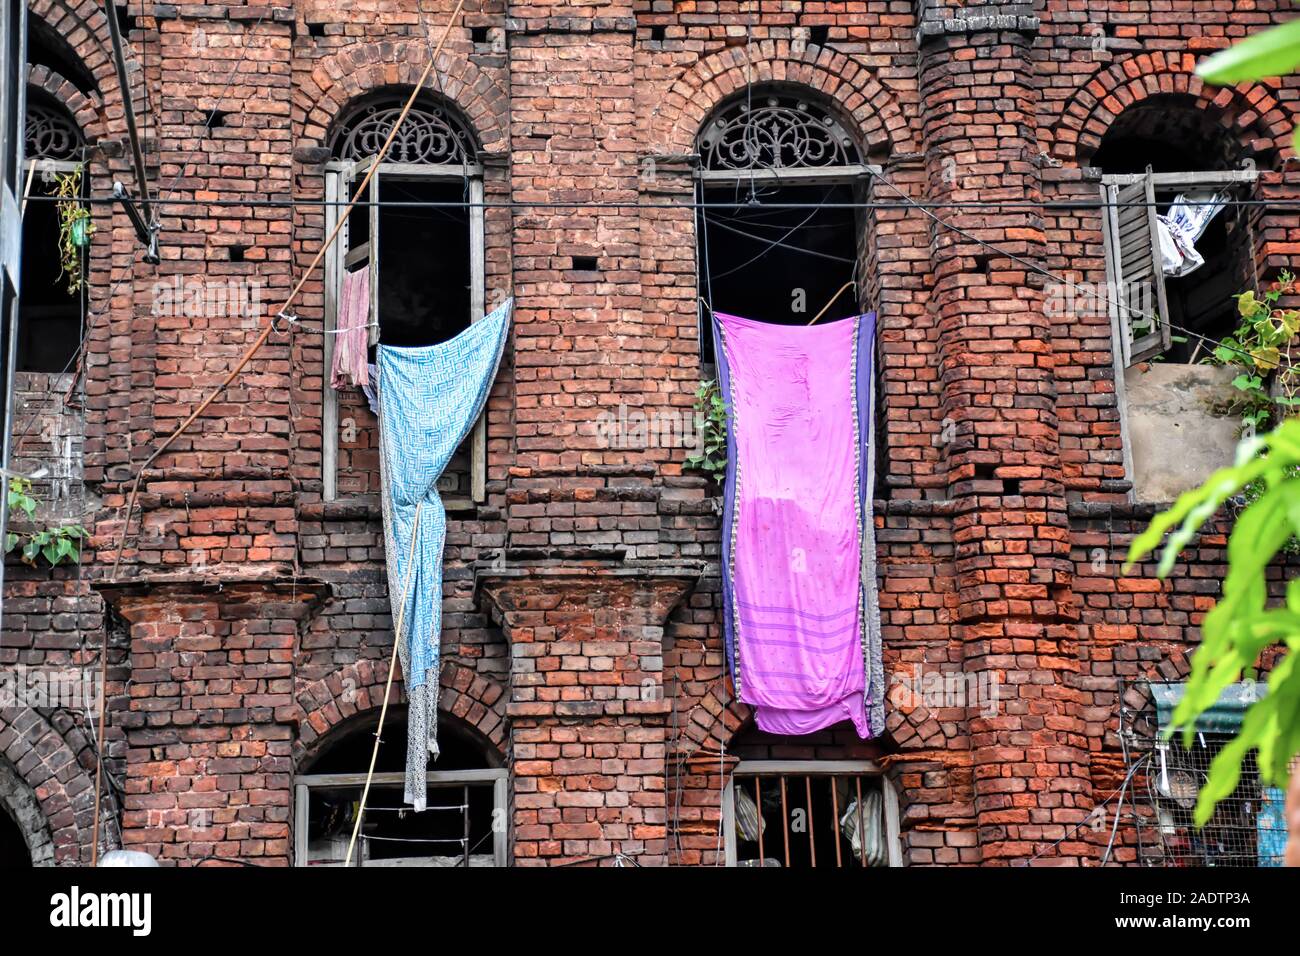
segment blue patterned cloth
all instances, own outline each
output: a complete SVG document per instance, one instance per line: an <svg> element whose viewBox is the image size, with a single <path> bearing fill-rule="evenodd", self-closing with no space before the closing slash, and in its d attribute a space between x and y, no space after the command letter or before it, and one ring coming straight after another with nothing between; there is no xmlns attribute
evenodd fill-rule
<svg viewBox="0 0 1300 956"><path fill-rule="evenodd" d="M432 346L409 348L378 346L381 473L388 583L394 626L400 617L405 638L398 646L409 705L405 799L418 810L425 809L428 754L438 755L437 718L442 600L442 563L446 533L446 514L436 486L451 457L470 432L486 402L507 340L513 300L509 301L451 340ZM413 555L413 566L407 583L407 567ZM405 613L399 607L406 592Z"/></svg>

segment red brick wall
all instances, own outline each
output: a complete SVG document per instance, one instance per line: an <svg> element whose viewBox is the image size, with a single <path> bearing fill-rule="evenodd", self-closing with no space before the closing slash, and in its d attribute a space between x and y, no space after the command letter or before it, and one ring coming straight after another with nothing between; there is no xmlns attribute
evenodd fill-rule
<svg viewBox="0 0 1300 956"><path fill-rule="evenodd" d="M863 305L880 311L877 527L886 670L903 678L919 669L996 680L1005 695L998 713L891 702L888 736L867 746L830 731L808 741L744 743L748 711L731 699L722 672L714 489L681 470L684 448L608 446L597 429L601 413L688 411L699 375L692 143L711 110L752 81L800 84L832 103L883 176L866 189L870 199L968 203L991 197L1028 204L1013 211L953 205L935 213L1034 265L1090 283L1105 279L1097 212L1039 205L1097 195L1083 168L1122 108L1158 92L1182 92L1219 117L1261 169L1261 196L1293 196L1289 141L1299 86L1290 82L1226 91L1204 88L1190 74L1197 57L1290 12L1284 3L1208 11L1203 3L1068 5L831 2L779 10L747 3L470 3L439 61L436 88L463 112L482 144L487 198L486 231L487 288L516 296L515 331L487 410L487 502L449 520L444 591L443 705L512 768L513 858L531 864L635 852L651 863L714 863L722 762L761 752L881 760L900 794L904 856L910 863L1097 862L1102 845L1082 822L1119 781L1116 679L1178 672L1222 572L1222 537L1206 535L1170 584L1119 575L1120 556L1147 513L1129 507L1107 319L1049 313L1036 271L897 204L863 211L859 274ZM146 4L128 35L154 192L188 204L162 204L162 264L145 267L122 213L97 205L84 390L86 491L103 500L84 573L10 570L0 663L93 662L108 620L124 617L110 672L110 768L124 776L123 839L177 863L217 855L283 864L289 858L291 774L356 709L377 705L391 645L372 422L356 396L344 397L358 435L340 447L340 501L321 501L322 341L306 330L274 336L232 388L147 472L118 587L104 587L129 480L161 439L217 384L258 332L247 316L155 314L157 281L255 282L268 314L305 272L324 241L323 166L334 125L360 95L413 83L453 3L188 7ZM38 69L32 79L71 108L93 146L92 190L132 180L104 21L96 5L39 0L32 12L62 30L99 85L90 97ZM65 803L47 810L62 860L86 855L88 755L82 714L46 722L81 768ZM1255 257L1263 271L1289 266L1300 219L1282 207L1261 213ZM293 309L307 328L323 320L324 287L316 272ZM596 256L597 272L575 272L573 256ZM203 134L210 110L229 111L223 126ZM295 208L258 206L252 200L291 197ZM0 735L25 725L6 713ZM1117 859L1134 859L1127 831Z"/></svg>

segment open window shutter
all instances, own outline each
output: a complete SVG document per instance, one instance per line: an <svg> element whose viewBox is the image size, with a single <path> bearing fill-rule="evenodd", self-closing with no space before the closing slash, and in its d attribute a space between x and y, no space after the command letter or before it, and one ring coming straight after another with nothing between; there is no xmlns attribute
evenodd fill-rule
<svg viewBox="0 0 1300 956"><path fill-rule="evenodd" d="M1168 313L1157 229L1157 217L1152 179L1149 174L1137 181L1106 185L1102 188L1108 202L1106 219L1108 226L1111 286L1108 297L1114 301L1124 363L1127 367L1166 350L1171 345L1171 330L1166 320Z"/></svg>

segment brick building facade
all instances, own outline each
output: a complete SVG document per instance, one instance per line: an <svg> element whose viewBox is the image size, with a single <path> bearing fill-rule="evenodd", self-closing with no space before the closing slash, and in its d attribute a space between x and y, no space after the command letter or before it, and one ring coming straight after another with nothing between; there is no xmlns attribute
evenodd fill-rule
<svg viewBox="0 0 1300 956"><path fill-rule="evenodd" d="M1223 526L1200 537L1169 582L1119 572L1128 543L1156 508L1138 496L1111 315L1052 307L1053 273L1080 284L1110 282L1101 176L1177 170L1249 171L1243 199L1293 199L1297 83L1211 89L1192 75L1196 59L1289 14L1289 4L958 2L469 2L438 61L427 104L470 137L454 189L482 191L466 228L477 309L513 295L516 324L478 437L454 477L445 569L442 692L445 788L498 813L454 850L527 866L634 859L643 865L713 865L734 853L732 775L779 785L782 807L827 772L836 818L862 785L878 790L893 863L1097 865L1111 828L1088 824L1126 777L1120 713L1150 708L1140 680L1179 680L1223 571ZM148 472L117 580L109 580L130 481L156 445L219 383L320 250L351 161L339 139L361 110L400 102L424 66L454 3L303 2L285 6L130 4L119 8L152 189L161 207L161 264L148 266L120 207L94 203L82 354L21 376L15 462L57 474L56 518L83 514L95 537L82 566L7 568L0 666L93 670L108 645L104 841L181 865L226 858L276 866L319 859L303 815L329 812L327 775L363 771L393 642L385 576L374 418L359 391L330 395L327 352L342 258L310 277L290 325ZM714 290L701 244L702 136L722 110L752 96L829 118L847 138L852 235L843 249L860 307L879 311L876 522L886 670L904 688L932 673L999 690L997 705L892 693L885 737L864 743L843 727L792 740L759 734L722 674L717 488L684 466L681 442L612 441L601 423L630 414L687 421L710 358L702 348L700 298ZM36 862L89 861L96 767L93 708L0 707L0 802ZM102 7L88 0L33 0L29 98L63 112L82 138L90 196L134 180ZM1255 203L1227 239L1250 253L1236 292L1289 266L1300 223L1293 207ZM159 307L160 289L219 286L256 294L261 310ZM1136 863L1141 834L1125 821L1111 860ZM733 176L734 195L765 197Z"/></svg>

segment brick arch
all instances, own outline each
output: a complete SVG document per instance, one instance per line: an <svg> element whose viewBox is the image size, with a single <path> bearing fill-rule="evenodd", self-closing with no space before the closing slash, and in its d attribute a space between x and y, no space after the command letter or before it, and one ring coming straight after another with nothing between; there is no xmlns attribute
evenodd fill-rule
<svg viewBox="0 0 1300 956"><path fill-rule="evenodd" d="M49 859L58 864L88 863L90 859L94 816L94 788L95 754L93 742L66 714L55 712L48 717L31 708L7 708L0 711L0 754L15 770L33 796L47 832L29 837L29 847L46 841L50 844ZM110 848L119 844L116 805L112 792L106 788L106 799L101 810L101 821L108 821L106 845ZM29 824L37 819L28 812Z"/></svg>
<svg viewBox="0 0 1300 956"><path fill-rule="evenodd" d="M1215 113L1240 141L1248 155L1259 157L1274 152L1279 156L1295 154L1290 142L1294 122L1267 87L1259 84L1238 88L1210 86L1194 75L1195 59L1191 54L1146 53L1122 59L1100 71L1069 100L1053 128L1052 155L1081 166L1096 152L1106 131L1124 110L1151 96L1181 94L1190 97L1198 107Z"/></svg>
<svg viewBox="0 0 1300 956"><path fill-rule="evenodd" d="M428 46L422 41L411 41L355 44L319 61L308 77L304 78L295 89L295 111L302 124L303 145L327 147L331 129L354 99L393 85L414 85L428 60ZM485 151L498 152L507 149L506 93L490 76L464 57L445 50L439 57L436 70L425 87L455 104L470 122Z"/></svg>
<svg viewBox="0 0 1300 956"><path fill-rule="evenodd" d="M895 98L866 67L844 54L810 44L798 50L785 40L765 40L746 47L732 47L704 57L675 83L654 109L649 122L652 150L666 154L692 153L699 130L722 102L752 83L783 83L815 90L838 108L869 159L885 158L896 151L910 151L908 124Z"/></svg>
<svg viewBox="0 0 1300 956"><path fill-rule="evenodd" d="M86 143L91 144L103 137L105 130L101 117L102 101L98 95L86 96L68 79L42 65L28 66L27 72L27 83L29 87L39 89L64 107L70 114L80 130Z"/></svg>
<svg viewBox="0 0 1300 956"><path fill-rule="evenodd" d="M724 676L714 681L683 722L682 737L686 743L687 752L683 756L699 751L716 753L725 749L734 737L752 722L753 713L752 708L737 699L730 677Z"/></svg>
<svg viewBox="0 0 1300 956"><path fill-rule="evenodd" d="M103 14L103 6L96 0L30 0L29 15L41 20L64 40L93 77L101 95L118 90L116 72L112 61L109 25ZM141 71L124 39L124 51L129 75L142 76Z"/></svg>
<svg viewBox="0 0 1300 956"><path fill-rule="evenodd" d="M326 678L304 685L297 694L299 732L294 744L294 765L301 766L317 754L325 737L343 723L368 711L377 711L382 705L387 675L387 662L365 660L343 666ZM507 748L505 718L506 693L500 683L453 660L444 660L440 672L439 711L457 718L495 749L499 758ZM395 677L389 705L406 702L404 683Z"/></svg>

